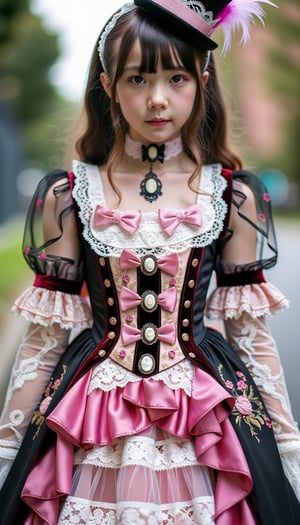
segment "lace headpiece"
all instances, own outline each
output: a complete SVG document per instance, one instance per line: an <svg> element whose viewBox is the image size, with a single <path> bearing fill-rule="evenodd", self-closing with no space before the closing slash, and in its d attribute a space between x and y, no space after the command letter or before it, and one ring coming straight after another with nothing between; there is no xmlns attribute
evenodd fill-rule
<svg viewBox="0 0 300 525"><path fill-rule="evenodd" d="M98 47L99 57L105 71L106 67L104 56L105 45L107 37L114 28L121 17L130 11L136 6L143 10L160 25L167 27L177 36L189 42L194 46L207 51L214 49L219 45L212 40L211 36L217 28L221 27L224 33L224 41L222 53L226 53L230 49L232 33L237 30L241 30L241 43L247 43L250 38L249 26L257 17L262 24L265 14L261 4L265 4L276 7L274 3L269 0L205 0L201 1L195 0L134 0L134 2L124 4L110 19L104 28L101 34Z"/></svg>

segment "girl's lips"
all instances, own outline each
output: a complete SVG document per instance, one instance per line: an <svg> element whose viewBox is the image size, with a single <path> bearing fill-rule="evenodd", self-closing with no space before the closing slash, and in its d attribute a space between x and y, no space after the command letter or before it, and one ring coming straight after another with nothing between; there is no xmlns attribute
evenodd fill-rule
<svg viewBox="0 0 300 525"><path fill-rule="evenodd" d="M152 126L157 127L162 127L169 123L169 120L163 119L154 119L152 120L147 120L146 123Z"/></svg>

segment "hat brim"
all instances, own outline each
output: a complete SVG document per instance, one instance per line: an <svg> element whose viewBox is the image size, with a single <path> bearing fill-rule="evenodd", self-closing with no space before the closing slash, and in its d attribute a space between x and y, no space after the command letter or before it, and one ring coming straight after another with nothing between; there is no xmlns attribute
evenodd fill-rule
<svg viewBox="0 0 300 525"><path fill-rule="evenodd" d="M175 2L169 1L167 7L165 2L160 2L165 5L161 5L158 1L146 0L134 0L134 4L146 12L160 25L164 28L166 28L177 37L190 43L193 47L205 50L213 50L217 48L218 44L200 30L192 25L188 20L185 20L183 10L189 10L185 12L190 16L191 9L178 1ZM176 7L176 6L180 6L180 16Z"/></svg>

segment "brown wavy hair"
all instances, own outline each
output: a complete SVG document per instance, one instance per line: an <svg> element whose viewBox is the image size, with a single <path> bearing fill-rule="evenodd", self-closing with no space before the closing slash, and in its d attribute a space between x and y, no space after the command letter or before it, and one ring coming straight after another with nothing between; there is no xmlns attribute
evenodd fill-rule
<svg viewBox="0 0 300 525"><path fill-rule="evenodd" d="M229 146L226 108L218 80L214 59L211 54L207 65L207 53L198 49L179 39L153 21L140 8L134 7L131 11L121 17L107 38L104 53L104 59L111 84L111 99L105 92L99 78L100 74L104 70L98 55L98 40L93 51L84 99L81 134L76 142L76 151L81 161L99 165L107 163L108 177L113 188L120 197L120 193L113 183L113 172L124 153L125 134L129 128L116 101L116 88L133 45L139 40L142 52L142 61L140 65L140 72L155 73L159 59L163 68L184 67L196 79L197 91L193 110L182 130L184 150L195 163L196 167L189 180L190 187L202 164L221 163L225 168L236 169L243 167L240 158ZM208 81L204 87L201 77L205 67L209 74Z"/></svg>

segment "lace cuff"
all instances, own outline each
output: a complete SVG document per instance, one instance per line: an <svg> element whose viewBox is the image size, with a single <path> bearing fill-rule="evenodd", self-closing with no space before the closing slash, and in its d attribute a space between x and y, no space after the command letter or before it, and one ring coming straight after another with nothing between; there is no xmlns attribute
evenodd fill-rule
<svg viewBox="0 0 300 525"><path fill-rule="evenodd" d="M89 305L86 299L78 295L73 295L58 291L50 290L43 288L32 286L24 291L16 300L12 310L19 315L22 315L28 321L45 326L49 326L56 323L62 328L66 329L79 328L83 329L91 326L92 322L92 317Z"/></svg>
<svg viewBox="0 0 300 525"><path fill-rule="evenodd" d="M249 284L238 286L225 286L216 288L207 300L206 309L206 314L209 319L239 319L243 312L247 312L251 317L255 318L267 315L273 315L278 311L287 308L289 304L287 299L284 296L275 286L268 282L264 282L257 284Z"/></svg>

